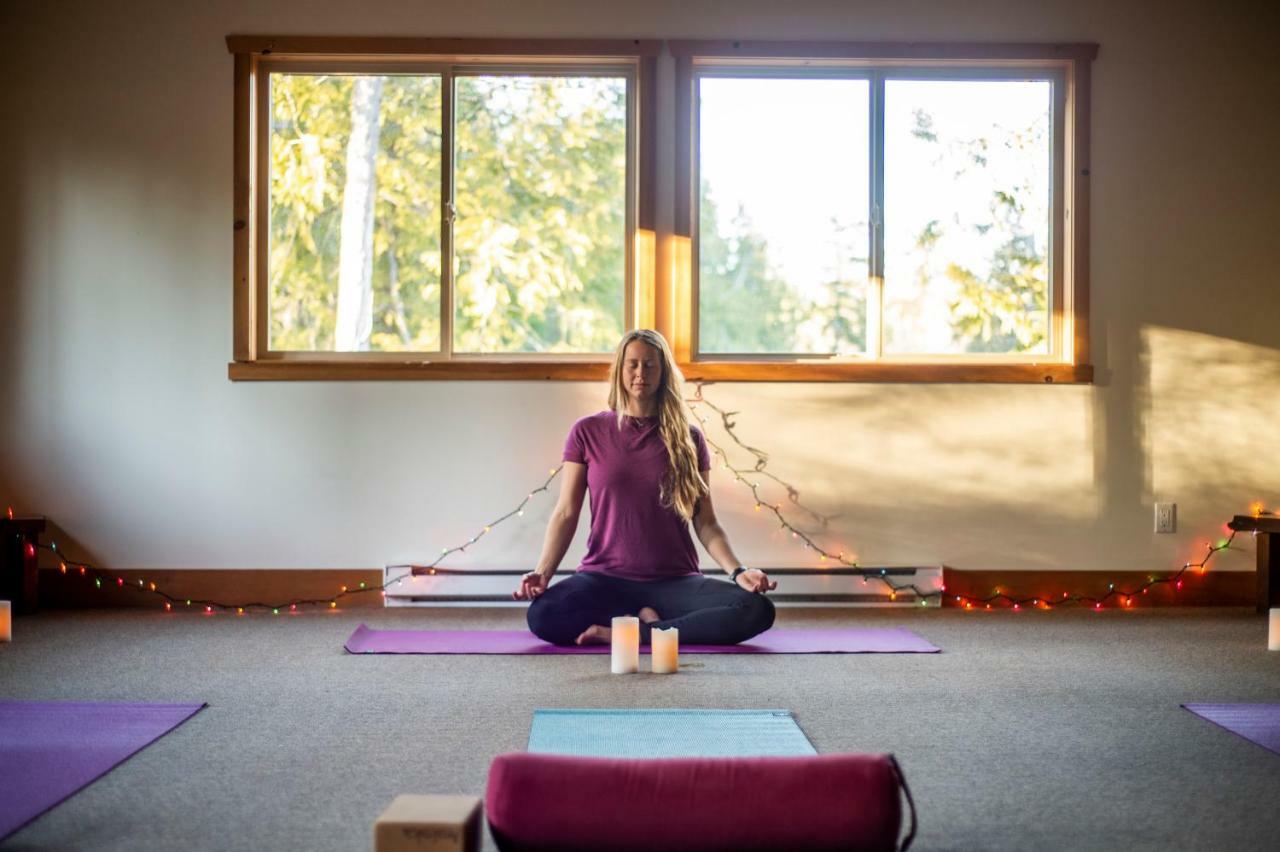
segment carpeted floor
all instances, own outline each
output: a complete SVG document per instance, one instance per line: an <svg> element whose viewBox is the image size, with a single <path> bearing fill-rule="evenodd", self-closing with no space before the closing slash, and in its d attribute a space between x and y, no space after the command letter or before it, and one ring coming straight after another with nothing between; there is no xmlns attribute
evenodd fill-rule
<svg viewBox="0 0 1280 852"><path fill-rule="evenodd" d="M1280 702L1280 654L1265 651L1266 620L1246 609L1024 612L781 609L778 626L905 625L944 649L941 655L686 656L681 676L610 676L608 656L351 656L341 643L359 622L391 629L511 629L523 623L522 610L397 609L245 616L123 611L48 612L15 620L15 643L0 646L0 699L209 702L199 715L1 844L4 850L98 849L153 850L370 849L372 820L398 793L481 793L491 757L524 747L534 707L789 707L818 751L893 751L902 763L921 812L920 849L1274 849L1280 842L1280 757L1182 710L1181 702ZM742 805L744 819L769 802L762 799Z"/></svg>

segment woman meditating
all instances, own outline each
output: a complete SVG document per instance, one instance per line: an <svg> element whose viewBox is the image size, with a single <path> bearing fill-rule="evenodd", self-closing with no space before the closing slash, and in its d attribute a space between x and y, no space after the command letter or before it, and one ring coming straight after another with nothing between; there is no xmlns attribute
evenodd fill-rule
<svg viewBox="0 0 1280 852"><path fill-rule="evenodd" d="M665 339L653 330L627 332L618 346L609 376L608 410L579 419L570 430L564 452L564 479L536 570L523 575L513 598L531 601L527 616L532 633L555 645L608 643L612 616L639 615L642 643L648 643L652 629L679 628L680 645L740 643L768 629L774 622L774 607L764 594L778 586L762 571L741 565L715 515L709 490L710 458L701 430L692 425L683 397L683 380ZM586 490L590 491L591 523L586 555L576 574L548 587L574 536ZM728 582L702 576L689 530L690 520L704 548L729 576Z"/></svg>

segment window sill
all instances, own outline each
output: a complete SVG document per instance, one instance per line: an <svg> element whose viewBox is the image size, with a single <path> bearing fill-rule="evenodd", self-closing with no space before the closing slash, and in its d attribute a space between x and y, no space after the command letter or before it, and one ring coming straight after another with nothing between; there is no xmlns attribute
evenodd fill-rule
<svg viewBox="0 0 1280 852"><path fill-rule="evenodd" d="M753 361L736 362L697 362L680 366L687 379L705 381L907 383L1024 383L1083 384L1093 382L1092 365L984 363L893 363L883 362L861 363L788 363Z"/></svg>
<svg viewBox="0 0 1280 852"><path fill-rule="evenodd" d="M228 364L228 378L233 381L358 381L385 380L520 380L603 381L608 378L609 363L561 361L538 363L487 360L483 361L391 362L384 361L340 362L286 360L261 360L252 362L232 362Z"/></svg>
<svg viewBox="0 0 1280 852"><path fill-rule="evenodd" d="M882 363L816 363L741 362L695 362L680 365L687 381L910 383L1017 383L1089 384L1093 381L1092 365L936 363L928 364ZM414 362L338 362L275 361L231 362L228 366L228 378L233 381L340 381L419 380L603 381L607 380L609 363L561 361L542 363L492 361Z"/></svg>

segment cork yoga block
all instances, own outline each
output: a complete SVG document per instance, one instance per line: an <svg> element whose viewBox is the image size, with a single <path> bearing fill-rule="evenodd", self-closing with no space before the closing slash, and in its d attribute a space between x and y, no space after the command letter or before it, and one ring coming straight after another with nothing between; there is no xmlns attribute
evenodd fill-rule
<svg viewBox="0 0 1280 852"><path fill-rule="evenodd" d="M479 797L460 795L406 795L399 795L374 823L374 852L479 852L481 838L481 805Z"/></svg>

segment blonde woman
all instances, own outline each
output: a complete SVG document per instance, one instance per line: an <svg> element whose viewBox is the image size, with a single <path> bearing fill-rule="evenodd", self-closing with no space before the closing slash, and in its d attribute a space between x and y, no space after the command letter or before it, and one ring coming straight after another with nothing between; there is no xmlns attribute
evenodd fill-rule
<svg viewBox="0 0 1280 852"><path fill-rule="evenodd" d="M564 478L537 568L523 576L513 598L532 601L526 618L533 634L556 645L608 643L612 616L639 615L642 642L648 642L652 628L678 627L682 644L736 644L767 630L774 622L774 605L764 595L778 586L763 571L742 566L714 514L709 486L710 457L701 430L692 425L683 397L683 380L666 340L655 331L642 329L627 333L617 347L609 378L608 410L579 419L570 430L564 453ZM587 555L575 574L550 587L550 582L574 537L586 491L590 491L591 522ZM690 520L704 548L729 576L729 582L703 577L689 530Z"/></svg>

